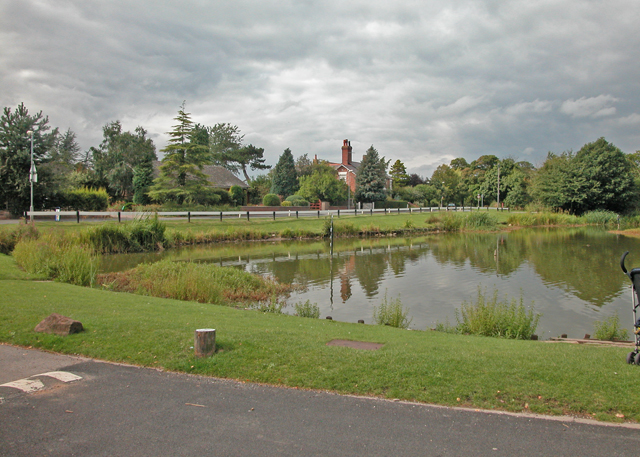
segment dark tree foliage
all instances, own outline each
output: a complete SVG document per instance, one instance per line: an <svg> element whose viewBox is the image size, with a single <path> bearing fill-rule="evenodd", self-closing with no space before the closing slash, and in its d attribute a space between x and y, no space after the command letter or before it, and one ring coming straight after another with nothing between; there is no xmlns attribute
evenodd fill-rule
<svg viewBox="0 0 640 457"><path fill-rule="evenodd" d="M290 149L286 148L280 157L273 171L271 193L282 196L284 198L289 196L295 194L299 187L296 169L294 159Z"/></svg>
<svg viewBox="0 0 640 457"><path fill-rule="evenodd" d="M185 203L207 204L219 202L220 197L215 194L206 176L202 171L202 167L209 162L209 152L205 146L195 143L191 139L193 124L190 117L190 113L185 113L185 104L183 103L179 110L176 119L177 123L169 134L170 138L169 143L162 151L166 153L160 168L160 176L154 181L154 185L149 192L150 199L161 202L170 201L180 204Z"/></svg>
<svg viewBox="0 0 640 457"><path fill-rule="evenodd" d="M575 155L570 152L557 155L550 153L534 179L534 194L543 204L577 214L598 209L622 212L629 210L637 194L632 164L622 151L602 138L587 144Z"/></svg>
<svg viewBox="0 0 640 457"><path fill-rule="evenodd" d="M380 157L377 150L372 145L366 152L360 165L356 178L356 188L355 197L356 201L368 203L385 200L387 195L385 188L386 180L386 163Z"/></svg>
<svg viewBox="0 0 640 457"><path fill-rule="evenodd" d="M37 171L38 182L33 183L34 193L34 209L38 210L46 206L53 189L50 185L52 178L45 167L40 167L46 160L46 156L53 147L57 133L57 129L49 133L48 117L43 116L41 111L31 116L22 102L14 111L6 106L0 119L0 203L14 215L19 215L30 208L31 184L29 179L31 163L31 136L26 132L33 131L33 156Z"/></svg>
<svg viewBox="0 0 640 457"><path fill-rule="evenodd" d="M406 168L403 162L402 163L399 159L394 162L389 171L389 173L393 180L393 185L394 189L397 187L403 187L409 185L409 177L407 173Z"/></svg>
<svg viewBox="0 0 640 457"><path fill-rule="evenodd" d="M309 202L324 201L328 201L332 204L337 204L346 201L348 196L348 187L346 183L338 178L336 170L332 167L326 164L320 164L312 165L312 174L300 178L300 187L298 194Z"/></svg>
<svg viewBox="0 0 640 457"><path fill-rule="evenodd" d="M428 179L427 181L422 177L417 174L414 173L409 175L409 180L407 185L413 187L414 187L421 184L428 184Z"/></svg>
<svg viewBox="0 0 640 457"><path fill-rule="evenodd" d="M123 131L120 121L116 121L106 124L103 128L103 140L98 148L91 147L93 165L97 179L107 190L111 198L130 200L135 192L133 182L135 167L150 167L153 161L157 158L153 141L146 137L147 131L140 126L136 128L134 133Z"/></svg>
<svg viewBox="0 0 640 457"><path fill-rule="evenodd" d="M234 125L224 123L220 123L207 129L208 133L208 145L210 149L213 163L223 166L235 174L242 172L246 181L250 186L251 180L248 174L248 167L252 170L264 170L272 167L265 164L264 152L264 148L259 148L251 144L244 146L241 144L245 136L240 134L240 129Z"/></svg>

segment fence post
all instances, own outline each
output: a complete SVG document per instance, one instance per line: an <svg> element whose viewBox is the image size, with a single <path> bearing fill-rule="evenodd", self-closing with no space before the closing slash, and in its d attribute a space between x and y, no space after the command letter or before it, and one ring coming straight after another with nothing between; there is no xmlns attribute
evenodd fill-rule
<svg viewBox="0 0 640 457"><path fill-rule="evenodd" d="M246 212L247 220L248 222L250 219L249 211Z"/></svg>
<svg viewBox="0 0 640 457"><path fill-rule="evenodd" d="M338 208L337 213L338 219L340 216L340 211Z"/></svg>
<svg viewBox="0 0 640 457"><path fill-rule="evenodd" d="M318 210L317 213L317 217L320 218L320 210Z"/></svg>
<svg viewBox="0 0 640 457"><path fill-rule="evenodd" d="M80 223L80 213L78 209L76 212L77 223Z"/></svg>
<svg viewBox="0 0 640 457"><path fill-rule="evenodd" d="M373 208L370 208L370 216L374 215L373 214Z"/></svg>
<svg viewBox="0 0 640 457"><path fill-rule="evenodd" d="M121 220L121 213L119 210L118 215L118 221L120 224Z"/></svg>
<svg viewBox="0 0 640 457"><path fill-rule="evenodd" d="M219 216L220 217L220 221L222 221L223 217L223 214L221 210Z"/></svg>
<svg viewBox="0 0 640 457"><path fill-rule="evenodd" d="M188 211L188 223L190 223L191 217L190 211Z"/></svg>
<svg viewBox="0 0 640 457"><path fill-rule="evenodd" d="M387 213L387 209L385 205L384 212L386 216Z"/></svg>
<svg viewBox="0 0 640 457"><path fill-rule="evenodd" d="M298 210L296 210L296 219L298 219Z"/></svg>
<svg viewBox="0 0 640 457"><path fill-rule="evenodd" d="M354 211L354 216L357 216L357 208L355 208Z"/></svg>

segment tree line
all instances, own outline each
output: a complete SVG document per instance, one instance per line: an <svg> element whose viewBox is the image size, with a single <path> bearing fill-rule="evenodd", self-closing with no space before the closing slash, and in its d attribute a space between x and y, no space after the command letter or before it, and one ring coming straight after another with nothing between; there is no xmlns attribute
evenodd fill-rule
<svg viewBox="0 0 640 457"><path fill-rule="evenodd" d="M112 202L132 202L137 205L194 206L207 207L253 203L289 201L294 205L321 200L341 205L347 201L371 202L392 199L424 206L437 206L451 204L470 206L500 204L513 208L536 205L577 214L594 209L622 212L635 210L640 188L640 152L626 154L603 138L585 145L577 152L549 153L543 165L536 169L531 163L510 158L500 159L494 155L484 155L469 163L463 157L439 166L429 178L407 173L405 165L398 159L391 165L372 145L366 152L357 174L355 195L338 177L336 170L325 162L314 162L304 153L295 160L289 148L285 149L274 168L264 163L264 149L245 142L238 126L225 123L207 126L193 122L183 103L179 109L159 168L153 168L158 159L155 145L144 128L139 126L133 132L124 130L119 120L109 122L103 128L103 141L82 153L74 132L50 127L48 117L41 112L31 115L23 103L14 110L6 106L0 118L0 203L15 216L29 208L30 194L31 136L28 132L33 132L33 156L38 178L34 184L34 206L36 210L77 205L78 190L101 193ZM250 186L246 197L240 188L226 190L217 188L202 170L207 165L219 165L243 177ZM390 191L384 187L389 177L393 183ZM250 171L266 171L251 179Z"/></svg>

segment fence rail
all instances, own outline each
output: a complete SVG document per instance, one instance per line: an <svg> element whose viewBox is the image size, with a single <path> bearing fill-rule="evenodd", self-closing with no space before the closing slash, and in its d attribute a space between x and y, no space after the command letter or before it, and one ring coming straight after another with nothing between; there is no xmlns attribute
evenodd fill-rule
<svg viewBox="0 0 640 457"><path fill-rule="evenodd" d="M387 214L407 214L455 211L508 211L508 208L471 207L458 207L454 208L440 207L408 207L410 208L360 209L301 210L257 211L185 211L149 212L113 211L109 212L87 211L43 211L25 212L25 218L30 220L32 213L34 218L43 219L66 220L75 219L77 223L89 220L118 220L118 222L152 216L156 216L164 220L182 219L186 218L189 223L193 219L203 220L244 219L248 220L255 219L295 217L296 218L316 218L334 216L338 217L345 216L363 216Z"/></svg>

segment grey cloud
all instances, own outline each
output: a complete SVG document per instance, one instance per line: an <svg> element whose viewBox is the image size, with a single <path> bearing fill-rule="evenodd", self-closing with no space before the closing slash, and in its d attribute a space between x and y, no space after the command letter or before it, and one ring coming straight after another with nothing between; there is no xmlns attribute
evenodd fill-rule
<svg viewBox="0 0 640 457"><path fill-rule="evenodd" d="M0 103L12 107L23 101L32 110L43 110L56 126L73 128L85 149L100 142L102 124L119 118L128 130L142 124L162 148L180 103L185 99L194 121L209 124L229 122L239 125L247 141L264 148L272 165L287 146L297 155L307 153L334 160L339 159L342 138L350 138L357 157L373 143L383 156L402 159L410 170L429 175L439 165L459 156L472 160L483 154L525 156L534 163L543 159L547 151L573 150L603 135L627 152L638 149L639 99L637 84L640 62L634 55L640 44L637 28L640 8L635 0L549 2L521 0L507 2L487 0L409 1L287 1L181 2L60 0L54 3L34 0L0 0Z"/></svg>

